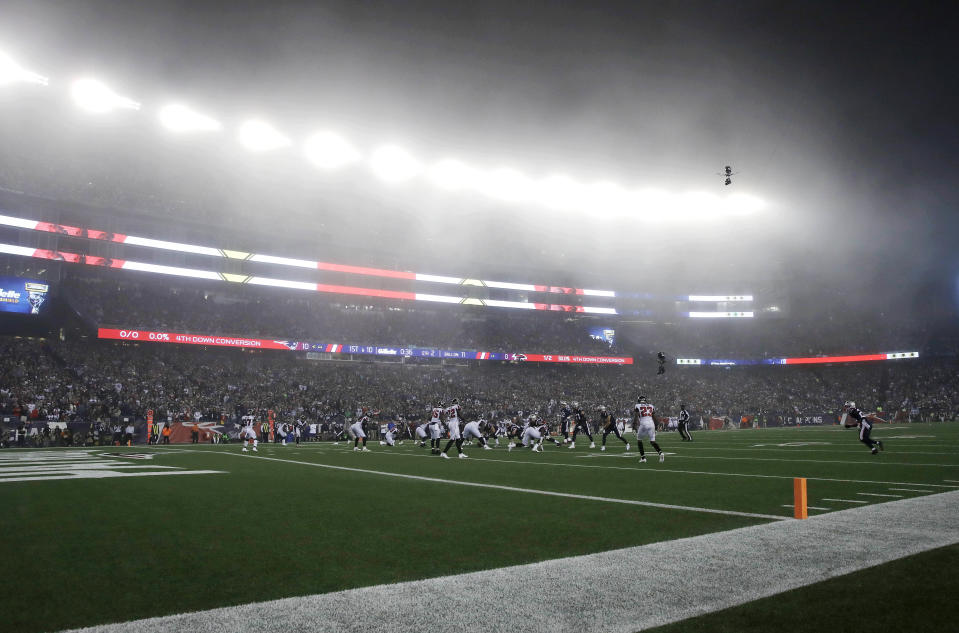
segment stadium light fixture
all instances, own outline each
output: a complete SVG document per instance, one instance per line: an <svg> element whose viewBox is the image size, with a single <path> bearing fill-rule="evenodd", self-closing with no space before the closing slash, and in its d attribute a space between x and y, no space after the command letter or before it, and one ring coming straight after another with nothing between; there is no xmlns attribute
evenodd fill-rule
<svg viewBox="0 0 959 633"><path fill-rule="evenodd" d="M514 169L504 167L494 169L478 181L477 186L480 192L492 198L505 201L515 202L529 200L535 196L535 183L524 174Z"/></svg>
<svg viewBox="0 0 959 633"><path fill-rule="evenodd" d="M94 79L78 79L72 84L71 93L74 101L80 108L92 113L99 114L107 113L117 109L140 110L140 104L129 98L116 93L103 83Z"/></svg>
<svg viewBox="0 0 959 633"><path fill-rule="evenodd" d="M724 200L725 211L729 215L750 215L761 211L766 207L766 203L762 199L748 194L737 193L730 196Z"/></svg>
<svg viewBox="0 0 959 633"><path fill-rule="evenodd" d="M161 124L169 130L178 133L205 132L221 130L222 126L219 121L195 111L182 104L170 104L161 109L158 116Z"/></svg>
<svg viewBox="0 0 959 633"><path fill-rule="evenodd" d="M410 154L405 150L393 145L386 145L376 149L371 157L371 167L375 175L385 182L392 183L398 183L407 181L418 175L422 169L421 164Z"/></svg>
<svg viewBox="0 0 959 633"><path fill-rule="evenodd" d="M25 69L18 64L7 54L0 52L0 86L10 85L16 83L30 83L47 86L49 81L48 78L33 72Z"/></svg>
<svg viewBox="0 0 959 633"><path fill-rule="evenodd" d="M635 201L628 191L616 184L608 181L604 181L588 186L583 194L582 208L587 211L591 211L601 215L617 215L628 213L635 205Z"/></svg>
<svg viewBox="0 0 959 633"><path fill-rule="evenodd" d="M429 180L436 186L444 190L457 191L467 189L475 186L476 171L460 161L453 159L444 159L433 165L429 170Z"/></svg>
<svg viewBox="0 0 959 633"><path fill-rule="evenodd" d="M558 209L581 209L586 201L584 186L565 175L552 175L537 183L537 200L549 208Z"/></svg>
<svg viewBox="0 0 959 633"><path fill-rule="evenodd" d="M238 137L240 143L247 149L254 152L262 152L273 151L290 145L291 141L270 124L260 120L250 120L243 123L239 128Z"/></svg>
<svg viewBox="0 0 959 633"><path fill-rule="evenodd" d="M327 131L322 131L313 135L306 141L304 151L307 159L319 168L328 170L337 169L356 162L361 158L359 151L348 141L335 133Z"/></svg>

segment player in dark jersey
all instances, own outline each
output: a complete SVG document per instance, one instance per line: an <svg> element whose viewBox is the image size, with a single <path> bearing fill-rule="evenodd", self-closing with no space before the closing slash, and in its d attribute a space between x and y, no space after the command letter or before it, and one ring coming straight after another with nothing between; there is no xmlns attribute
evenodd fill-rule
<svg viewBox="0 0 959 633"><path fill-rule="evenodd" d="M689 414L686 409L685 404L681 404L681 408L678 420L678 430L683 441L693 441L688 430Z"/></svg>
<svg viewBox="0 0 959 633"><path fill-rule="evenodd" d="M606 451L606 441L608 434L613 433L619 439L624 442L626 451L630 451L630 444L621 434L618 427L618 423L614 415L607 411L606 407L602 405L598 408L599 414L599 424L603 429L603 433L601 451Z"/></svg>
<svg viewBox="0 0 959 633"><path fill-rule="evenodd" d="M878 440L874 440L870 437L873 423L878 422L886 422L874 414L866 414L856 407L855 402L848 401L843 404L843 424L846 428L859 427L859 440L868 446L872 454L877 454L880 450L884 450L882 441ZM850 422L851 418L855 423Z"/></svg>
<svg viewBox="0 0 959 633"><path fill-rule="evenodd" d="M570 420L573 412L566 401L560 401L560 418L561 416L560 430L563 437L563 443L568 443L570 440L569 436L570 432Z"/></svg>
<svg viewBox="0 0 959 633"><path fill-rule="evenodd" d="M589 428L587 416L581 409L579 403L573 401L572 406L572 415L571 419L572 435L568 448L575 449L575 442L577 434L581 431L589 437L591 443L589 448L595 448L595 444L593 436Z"/></svg>

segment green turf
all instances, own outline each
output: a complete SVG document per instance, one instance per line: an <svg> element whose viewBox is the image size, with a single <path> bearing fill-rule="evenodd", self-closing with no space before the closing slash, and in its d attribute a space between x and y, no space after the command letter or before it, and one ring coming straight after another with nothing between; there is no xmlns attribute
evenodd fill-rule
<svg viewBox="0 0 959 633"><path fill-rule="evenodd" d="M959 604L954 597L959 565L959 546L952 546L923 553L847 575L710 614L647 630L651 633L765 633L772 630L781 633L821 633L825 631L884 633L902 632L955 633L959 620Z"/></svg>
<svg viewBox="0 0 959 633"><path fill-rule="evenodd" d="M0 531L13 536L2 561L6 577L16 579L18 608L0 610L0 630L34 632L138 618L506 566L721 531L766 521L761 519L538 495L312 467L311 463L548 491L789 517L793 476L809 477L810 505L837 510L862 505L822 501L828 498L881 502L897 498L858 495L862 493L912 496L926 492L889 491L894 486L938 492L958 487L959 465L959 424L880 428L875 436L888 438L886 452L872 457L851 431L810 428L697 433L692 444L680 442L676 433L659 438L668 455L664 464L624 456L621 442L602 454L577 441L577 450L548 447L544 453L469 450L469 460L442 460L409 443L390 449L371 443L371 454L355 454L343 445L262 446L258 458L239 454L239 445L131 449L156 453L153 465L228 471L224 474L91 480L0 483Z"/></svg>

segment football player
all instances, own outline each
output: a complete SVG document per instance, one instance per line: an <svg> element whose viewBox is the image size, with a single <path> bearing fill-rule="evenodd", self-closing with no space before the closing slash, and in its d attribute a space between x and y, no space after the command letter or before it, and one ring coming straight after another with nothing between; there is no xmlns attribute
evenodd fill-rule
<svg viewBox="0 0 959 633"><path fill-rule="evenodd" d="M856 406L855 402L848 401L843 404L843 409L842 423L845 428L859 427L859 438L870 450L873 455L877 454L880 450L884 450L882 441L878 440L874 440L870 437L873 423L878 422L885 423L885 421L877 416L873 413L868 414L864 413ZM850 418L856 422L849 422Z"/></svg>
<svg viewBox="0 0 959 633"><path fill-rule="evenodd" d="M688 430L689 414L684 404L681 404L681 408L678 420L678 430L683 441L693 441Z"/></svg>
<svg viewBox="0 0 959 633"><path fill-rule="evenodd" d="M432 454L439 454L440 450L440 444L442 432L442 416L444 411L442 402L437 401L431 409L431 417L428 424L430 433L431 440L430 445Z"/></svg>
<svg viewBox="0 0 959 633"><path fill-rule="evenodd" d="M396 444L395 436L397 431L397 425L393 422L389 422L387 426L387 431L384 436L383 444L389 446L395 446Z"/></svg>
<svg viewBox="0 0 959 633"><path fill-rule="evenodd" d="M508 437L508 433L509 419L502 419L497 422L495 426L494 437L495 445L499 447L499 437Z"/></svg>
<svg viewBox="0 0 959 633"><path fill-rule="evenodd" d="M600 424L603 428L603 433L601 451L605 451L607 437L611 432L619 439L624 442L626 452L630 451L630 444L621 434L618 427L618 423L614 415L611 414L603 404L598 407Z"/></svg>
<svg viewBox="0 0 959 633"><path fill-rule="evenodd" d="M650 404L645 396L640 396L638 399L633 411L633 425L636 430L638 447L642 463L646 462L643 440L644 436L648 438L651 445L658 453L660 462L664 462L664 453L656 442L655 412L655 408Z"/></svg>
<svg viewBox="0 0 959 633"><path fill-rule="evenodd" d="M482 430L487 424L486 420L481 418L480 420L467 423L464 427L463 434L464 440L475 438L484 450L491 450L486 438L483 433Z"/></svg>
<svg viewBox="0 0 959 633"><path fill-rule="evenodd" d="M570 420L573 412L568 403L564 401L561 401L559 414L561 418L560 429L563 439L563 443L569 442Z"/></svg>
<svg viewBox="0 0 959 633"><path fill-rule="evenodd" d="M586 414L582 411L578 402L572 402L572 415L570 424L572 427L572 436L568 448L575 449L575 442L577 434L581 431L587 435L591 443L589 448L595 448L595 444L593 436L589 428L588 421Z"/></svg>
<svg viewBox="0 0 959 633"><path fill-rule="evenodd" d="M455 443L458 453L459 458L466 458L467 456L462 450L462 446L463 440L460 429L460 416L461 410L457 399L455 398L451 401L451 406L446 409L446 414L447 418L446 423L449 439L446 446L441 453L442 458L448 459L449 457L447 453L451 446Z"/></svg>
<svg viewBox="0 0 959 633"><path fill-rule="evenodd" d="M522 430L522 436L519 443L510 443L508 446L508 452L515 448L532 448L532 452L542 452L542 442L543 436L542 429L546 426L540 422L535 414L530 414Z"/></svg>
<svg viewBox="0 0 959 633"><path fill-rule="evenodd" d="M244 420L244 423L240 433L240 437L243 441L243 445L242 452L248 452L248 443L252 443L252 452L258 452L258 440L254 428L254 420L251 418Z"/></svg>
<svg viewBox="0 0 959 633"><path fill-rule="evenodd" d="M367 413L367 408L363 407L361 411L361 415L354 424L350 426L350 431L354 438L354 444L353 451L370 452L366 445L367 443L367 437L365 431L365 426L369 421L369 417ZM360 444L362 444L362 448L360 448Z"/></svg>
<svg viewBox="0 0 959 633"><path fill-rule="evenodd" d="M429 434L429 423L425 422L418 425L415 430L415 436L418 441L421 448L425 446L426 440Z"/></svg>

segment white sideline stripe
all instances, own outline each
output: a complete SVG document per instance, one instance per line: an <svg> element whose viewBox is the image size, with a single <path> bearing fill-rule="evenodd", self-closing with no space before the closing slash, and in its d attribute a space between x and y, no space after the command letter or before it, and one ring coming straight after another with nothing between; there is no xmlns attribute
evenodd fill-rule
<svg viewBox="0 0 959 633"><path fill-rule="evenodd" d="M864 504L869 503L869 501L861 500L842 499L828 498L822 498L822 500L827 501L843 502L848 503Z"/></svg>
<svg viewBox="0 0 959 633"><path fill-rule="evenodd" d="M859 492L855 494L866 496L884 497L889 498L903 498L903 495L890 494L874 493L869 493Z"/></svg>
<svg viewBox="0 0 959 633"><path fill-rule="evenodd" d="M959 480L944 479L943 481L957 483L959 483Z"/></svg>
<svg viewBox="0 0 959 633"><path fill-rule="evenodd" d="M916 489L904 488L889 488L890 491L899 491L920 492L929 492L931 491L925 490Z"/></svg>
<svg viewBox="0 0 959 633"><path fill-rule="evenodd" d="M685 506L627 499L621 499L577 494L466 481L446 479L399 473L379 471L311 462L237 453L218 452L217 454L239 457L247 459L258 459L330 469L437 483L483 488L574 499L669 509L774 520L779 521L791 521L792 517L699 507Z"/></svg>
<svg viewBox="0 0 959 633"><path fill-rule="evenodd" d="M754 478L794 479L794 475L769 475L671 469L656 467L642 467L608 466L551 462L501 459L478 457L470 457L474 461L492 462L525 465L620 470L648 473L673 473L714 476L724 476ZM805 477L810 481L824 481L848 483L858 483L925 486L953 489L959 488L959 482L953 485L943 484L930 484L913 482L882 481L813 477ZM370 451L369 455L379 455L435 459L435 456L393 452L389 453L381 451ZM628 456L623 454L618 457Z"/></svg>
<svg viewBox="0 0 959 633"><path fill-rule="evenodd" d="M746 448L732 447L719 445L699 446L694 447L687 444L682 446L684 451L714 451L718 452L731 451L774 452L778 451L792 453L824 453L863 454L862 450L857 450L853 447L834 445L830 447L815 448L768 446ZM959 452L954 451L944 452L916 451L904 451L896 450L895 455L938 455L959 456ZM906 440L897 440L897 445Z"/></svg>
<svg viewBox="0 0 959 633"><path fill-rule="evenodd" d="M806 520L771 523L589 555L445 577L269 601L88 628L83 633L256 633L265 632L302 633L501 633L580 633L584 631L631 633L717 611L959 542L959 490L815 515ZM564 598L542 608L543 596L556 596L557 586L562 586ZM621 601L596 600L597 587L606 595L628 596ZM683 587L664 601L662 587Z"/></svg>
<svg viewBox="0 0 959 633"><path fill-rule="evenodd" d="M959 468L959 464L942 464L895 462L885 462L875 459L866 459L854 461L801 459L744 457L703 456L695 455L688 455L681 453L677 453L677 458L695 459L743 461L766 461L800 463L834 464L857 465L876 465L914 467L912 466L928 467Z"/></svg>

